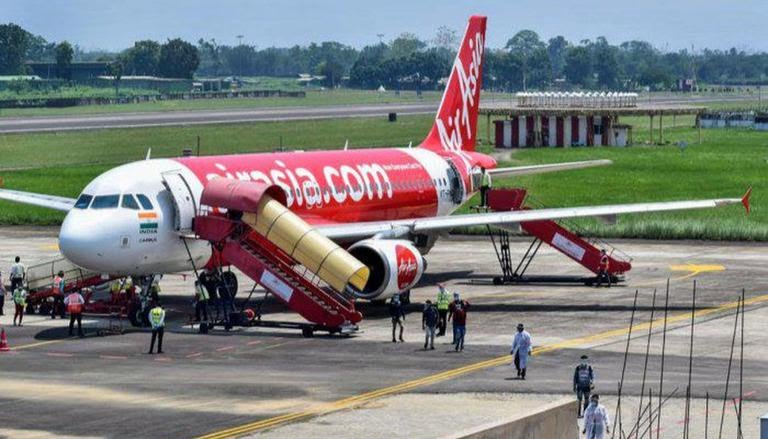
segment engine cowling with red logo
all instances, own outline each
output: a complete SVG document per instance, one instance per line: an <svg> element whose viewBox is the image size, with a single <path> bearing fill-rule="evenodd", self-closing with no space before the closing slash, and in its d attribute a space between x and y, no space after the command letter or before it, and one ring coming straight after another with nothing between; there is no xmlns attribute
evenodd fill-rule
<svg viewBox="0 0 768 439"><path fill-rule="evenodd" d="M365 299L384 299L409 290L420 280L425 268L425 262L421 254L411 242L406 240L368 239L356 243L347 250L370 269L370 274L368 282L363 290L356 293L359 297Z"/></svg>

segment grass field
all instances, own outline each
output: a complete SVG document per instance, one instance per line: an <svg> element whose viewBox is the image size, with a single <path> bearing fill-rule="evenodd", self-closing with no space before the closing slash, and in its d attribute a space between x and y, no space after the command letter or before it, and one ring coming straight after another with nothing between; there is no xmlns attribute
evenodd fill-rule
<svg viewBox="0 0 768 439"><path fill-rule="evenodd" d="M738 206L706 211L622 216L618 225L608 226L586 219L577 222L593 235L615 237L768 240L768 134L745 130L704 130L704 144L696 144L697 134L688 121L679 119L677 128L664 129L668 144L663 146L636 146L625 148L551 148L519 150L502 166L607 158L614 161L614 166L496 181L496 185L525 186L536 200L549 207L741 196L748 186L754 186L752 214L747 218ZM271 151L282 141L284 146L297 149L340 148L348 138L351 146L404 146L411 142L418 143L429 129L433 116L401 116L396 124L388 123L383 118L330 120L93 131L0 136L0 156L4 157L0 171L7 188L55 194L74 197L89 180L115 164L142 159L148 147L152 148L154 157L178 155L182 148L194 145L197 134L202 138L202 154ZM55 224L64 217L60 213L3 202L0 206L0 224ZM643 143L647 138L646 121L639 120L634 139ZM481 141L486 133L482 117L479 129ZM681 139L689 145L682 151L675 143ZM20 170L31 165L42 168Z"/></svg>
<svg viewBox="0 0 768 439"><path fill-rule="evenodd" d="M50 108L0 109L0 117L52 116L59 115L115 113L172 111L187 110L205 110L247 108L256 108L298 106L316 106L364 104L435 102L439 100L441 95L437 92L424 92L421 97L416 96L415 92L405 91L397 95L393 92L380 93L372 91L341 89L339 90L308 90L304 98L279 97L259 98L210 99L161 101L126 104L80 106L60 108Z"/></svg>

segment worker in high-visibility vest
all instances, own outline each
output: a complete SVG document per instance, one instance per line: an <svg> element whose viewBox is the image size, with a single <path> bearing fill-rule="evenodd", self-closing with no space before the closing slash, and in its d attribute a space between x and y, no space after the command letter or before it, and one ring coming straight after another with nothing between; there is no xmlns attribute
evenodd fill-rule
<svg viewBox="0 0 768 439"><path fill-rule="evenodd" d="M155 342L157 339L158 345L157 353L162 354L163 352L162 347L165 322L165 311L160 303L158 302L155 307L150 310L149 314L149 318L152 329L152 334L149 354L153 354Z"/></svg>
<svg viewBox="0 0 768 439"><path fill-rule="evenodd" d="M450 293L445 289L443 285L438 284L439 290L437 295L436 306L438 313L439 317L438 322L438 331L437 336L444 336L446 331L447 319L450 303Z"/></svg>
<svg viewBox="0 0 768 439"><path fill-rule="evenodd" d="M18 319L18 326L23 326L22 322L24 314L24 310L26 306L26 302L27 292L20 284L13 292L13 299L15 306L15 311L13 323L14 326L17 326L17 317Z"/></svg>
<svg viewBox="0 0 768 439"><path fill-rule="evenodd" d="M480 205L482 207L487 207L487 195L488 191L491 187L492 183L491 175L486 170L483 166L479 169L481 170L482 181L480 189L481 200Z"/></svg>
<svg viewBox="0 0 768 439"><path fill-rule="evenodd" d="M598 273L596 287L601 287L603 280L605 280L609 289L611 285L611 278L609 273L610 261L605 249L602 249L598 268Z"/></svg>
<svg viewBox="0 0 768 439"><path fill-rule="evenodd" d="M84 337L84 334L82 330L82 314L85 301L82 295L78 292L72 292L64 299L64 303L67 307L67 311L70 315L69 330L69 336L73 336L74 323L77 322L78 328L78 337Z"/></svg>
<svg viewBox="0 0 768 439"><path fill-rule="evenodd" d="M54 277L52 290L53 298L53 303L51 311L51 319L55 319L57 312L62 320L65 316L64 305L64 297L66 282L63 271L59 271L55 277Z"/></svg>

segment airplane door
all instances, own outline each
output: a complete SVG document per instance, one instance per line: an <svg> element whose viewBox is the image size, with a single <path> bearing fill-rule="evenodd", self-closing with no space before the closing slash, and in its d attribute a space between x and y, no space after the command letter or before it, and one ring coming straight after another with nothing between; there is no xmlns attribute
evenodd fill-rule
<svg viewBox="0 0 768 439"><path fill-rule="evenodd" d="M450 188L451 199L454 204L461 204L463 200L464 194L464 185L461 179L460 174L454 163L450 160L446 160L449 166L447 170L447 175Z"/></svg>
<svg viewBox="0 0 768 439"><path fill-rule="evenodd" d="M197 213L197 205L189 184L179 171L170 171L162 173L164 186L171 192L174 208L174 226L176 231L183 234L192 232L193 220Z"/></svg>

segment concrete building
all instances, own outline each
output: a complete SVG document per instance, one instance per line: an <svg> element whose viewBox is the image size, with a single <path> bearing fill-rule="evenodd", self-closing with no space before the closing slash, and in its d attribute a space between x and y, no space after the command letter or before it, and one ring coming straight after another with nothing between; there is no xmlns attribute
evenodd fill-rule
<svg viewBox="0 0 768 439"><path fill-rule="evenodd" d="M632 126L618 123L621 116L645 116L649 118L649 139L654 143L654 121L658 119L658 142L664 142L663 116L694 115L698 116L707 109L700 107L673 105L646 105L638 101L636 93L518 93L516 103L504 102L481 103L480 114L485 114L487 119L486 138L500 148L547 147L590 146L625 146L632 143ZM491 125L494 131L493 141L491 135Z"/></svg>

